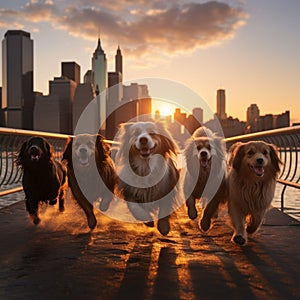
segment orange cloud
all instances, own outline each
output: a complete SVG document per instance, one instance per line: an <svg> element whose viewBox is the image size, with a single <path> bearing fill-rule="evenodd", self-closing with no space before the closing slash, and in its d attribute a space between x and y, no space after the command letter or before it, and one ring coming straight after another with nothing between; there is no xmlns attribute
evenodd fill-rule
<svg viewBox="0 0 300 300"><path fill-rule="evenodd" d="M193 51L198 48L205 47L220 43L233 37L237 29L246 23L247 15L242 9L222 2L210 1L202 3L183 1L176 1L116 0L103 1L89 0L81 1L64 1L63 5L55 2L47 1L42 2L32 1L25 6L15 11L10 10L8 14L0 10L0 18L4 24L16 20L25 20L29 22L50 22L56 28L66 30L75 36L85 39L95 40L100 29L102 39L119 43L127 54L140 55L158 52L162 54L172 55L177 53Z"/></svg>

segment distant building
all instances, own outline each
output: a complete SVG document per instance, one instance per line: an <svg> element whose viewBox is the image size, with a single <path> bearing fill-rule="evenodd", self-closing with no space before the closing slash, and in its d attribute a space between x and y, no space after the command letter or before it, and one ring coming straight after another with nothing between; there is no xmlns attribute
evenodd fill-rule
<svg viewBox="0 0 300 300"><path fill-rule="evenodd" d="M290 125L290 111L287 111L279 115L276 115L275 117L275 127L278 128L289 127Z"/></svg>
<svg viewBox="0 0 300 300"><path fill-rule="evenodd" d="M78 84L80 83L80 66L75 62L62 62L61 65L62 73L61 71L63 77L67 77L67 78L72 80Z"/></svg>
<svg viewBox="0 0 300 300"><path fill-rule="evenodd" d="M2 42L2 108L4 112L5 126L14 128L33 129L33 111L34 105L33 82L33 41L30 37L30 33L20 30L8 30Z"/></svg>
<svg viewBox="0 0 300 300"><path fill-rule="evenodd" d="M34 130L42 131L47 132L61 133L61 124L60 109L61 111L60 104L60 99L59 95L52 95L44 96L41 94L36 96L34 111Z"/></svg>
<svg viewBox="0 0 300 300"><path fill-rule="evenodd" d="M117 52L115 56L115 72L123 74L123 60L120 47L118 46Z"/></svg>
<svg viewBox="0 0 300 300"><path fill-rule="evenodd" d="M92 58L92 62L93 80L93 84L97 95L98 92L99 94L106 90L107 86L108 86L107 81L107 61L105 53L103 49L102 48L100 38L98 38L98 42L97 47L94 52Z"/></svg>
<svg viewBox="0 0 300 300"><path fill-rule="evenodd" d="M55 77L53 81L49 81L49 93L51 96L56 94L59 98L60 104L60 133L67 134L72 134L73 132L72 116L73 110L73 104L75 92L77 85L74 81L69 79L65 77Z"/></svg>
<svg viewBox="0 0 300 300"><path fill-rule="evenodd" d="M92 84L90 83L84 83L77 85L74 96L74 100L72 108L72 121L73 129L72 133L74 133L74 131L77 125L77 123L83 112L91 102L95 99L95 95ZM81 129L86 129L86 132L92 133L93 132L98 132L98 127L96 130L96 121L95 116L89 116L88 120L87 120L89 124L82 122L80 124L81 127L85 127Z"/></svg>
<svg viewBox="0 0 300 300"><path fill-rule="evenodd" d="M85 74L83 80L84 83L88 83L92 84L93 88L94 86L93 87L94 81L93 74L92 70L88 70Z"/></svg>
<svg viewBox="0 0 300 300"><path fill-rule="evenodd" d="M217 114L216 112L217 117L221 120L223 120L227 118L226 111L226 102L225 91L224 89L221 89L217 90Z"/></svg>

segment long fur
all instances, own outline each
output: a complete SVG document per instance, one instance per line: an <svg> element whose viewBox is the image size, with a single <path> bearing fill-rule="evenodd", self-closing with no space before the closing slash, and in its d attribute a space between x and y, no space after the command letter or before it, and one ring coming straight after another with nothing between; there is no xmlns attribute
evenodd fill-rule
<svg viewBox="0 0 300 300"><path fill-rule="evenodd" d="M184 189L189 218L193 219L197 218L198 214L196 207L196 200L201 198L204 208L199 225L202 230L207 231L211 226L211 218L217 215L218 208L220 203L225 202L226 198L226 183L225 179L226 171L226 154L225 145L223 139L217 136L209 129L205 127L201 127L196 129L192 136L185 142L184 155L187 167L184 177Z"/></svg>
<svg viewBox="0 0 300 300"><path fill-rule="evenodd" d="M234 233L232 239L236 244L243 245L247 243L247 234L252 234L256 232L261 225L264 216L269 207L274 196L276 180L280 171L280 166L282 163L278 155L275 145L266 143L262 141L253 141L245 143L240 142L233 144L229 150L231 154L229 161L228 188L229 193L228 206L228 210L234 229Z"/></svg>
<svg viewBox="0 0 300 300"><path fill-rule="evenodd" d="M176 163L178 148L175 142L162 123L144 122L129 122L120 125L118 138L120 145L118 152L116 154L116 160L117 172L120 179L119 188L123 197L127 202L127 206L135 218L149 226L154 226L154 215L157 211L158 217L158 222L157 227L161 234L166 235L170 229L169 218L176 204L176 199L178 187L179 173Z"/></svg>
<svg viewBox="0 0 300 300"><path fill-rule="evenodd" d="M93 209L94 206L99 205L100 211L106 211L109 207L110 203L113 198L115 186L116 186L117 180L114 164L110 156L111 149L109 144L104 141L104 137L101 135L79 134L74 137L70 137L66 145L63 156L63 160L67 165L68 183L74 197L87 216L88 225L91 229L95 228L97 221Z"/></svg>
<svg viewBox="0 0 300 300"><path fill-rule="evenodd" d="M22 183L26 199L26 208L33 221L34 224L38 224L41 220L38 216L38 210L39 202L45 202L51 205L56 204L58 197L59 203L59 210L64 212L64 196L66 177L66 170L60 162L54 159L52 148L48 141L41 137L33 137L23 143L19 152L16 158L16 165L21 167L23 171Z"/></svg>

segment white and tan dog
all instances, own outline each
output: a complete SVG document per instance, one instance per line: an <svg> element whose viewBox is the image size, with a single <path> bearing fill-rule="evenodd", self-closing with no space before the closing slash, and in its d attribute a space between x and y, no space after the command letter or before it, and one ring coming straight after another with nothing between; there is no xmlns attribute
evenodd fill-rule
<svg viewBox="0 0 300 300"><path fill-rule="evenodd" d="M281 161L276 150L276 147L272 144L268 144L262 141L253 141L245 143L236 143L232 145L229 151L231 155L229 162L228 187L229 194L228 205L228 211L234 228L234 232L232 239L236 244L243 245L247 243L247 234L253 234L258 230L263 220L264 215L269 208L274 195L276 182L280 169Z"/></svg>
<svg viewBox="0 0 300 300"><path fill-rule="evenodd" d="M117 173L119 177L119 188L123 197L127 202L127 206L134 217L139 221L143 222L147 225L153 227L155 218L159 219L158 220L157 228L162 235L167 235L170 229L169 218L176 204L177 188L179 177L179 172L176 166L176 156L178 152L177 145L162 123L146 122L129 122L120 125L118 140L120 143L120 147L116 154L116 159Z"/></svg>
<svg viewBox="0 0 300 300"><path fill-rule="evenodd" d="M199 127L186 142L184 152L187 167L184 177L184 190L188 212L189 219L196 219L198 215L196 207L196 199L202 199L204 208L199 225L202 230L205 231L209 230L211 226L211 218L217 216L219 204L226 202L226 183L225 179L226 173L226 154L225 145L223 139L215 134L209 129L205 127Z"/></svg>

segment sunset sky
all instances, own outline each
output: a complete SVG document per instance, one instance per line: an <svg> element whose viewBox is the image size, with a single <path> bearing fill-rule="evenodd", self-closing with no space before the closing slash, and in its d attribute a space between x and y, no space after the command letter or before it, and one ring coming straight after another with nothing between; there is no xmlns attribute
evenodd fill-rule
<svg viewBox="0 0 300 300"><path fill-rule="evenodd" d="M300 20L300 0L254 0L244 1L234 0L208 1L187 0L181 1L111 0L33 1L21 0L8 1L0 0L0 35L2 40L7 30L22 29L31 33L31 37L34 41L34 90L48 94L48 81L61 74L61 61L76 61L81 67L81 77L91 66L91 57L97 45L98 36L100 32L102 46L107 56L109 72L114 70L114 57L119 44L122 51L123 57L124 82L133 82L138 78L151 77L169 79L185 85L201 96L215 112L216 108L216 90L222 88L226 90L226 114L246 121L246 108L254 102L259 106L261 116L268 113L279 114L291 110L291 122L300 122L300 40L299 36ZM2 74L0 74L0 85L2 85Z"/></svg>

